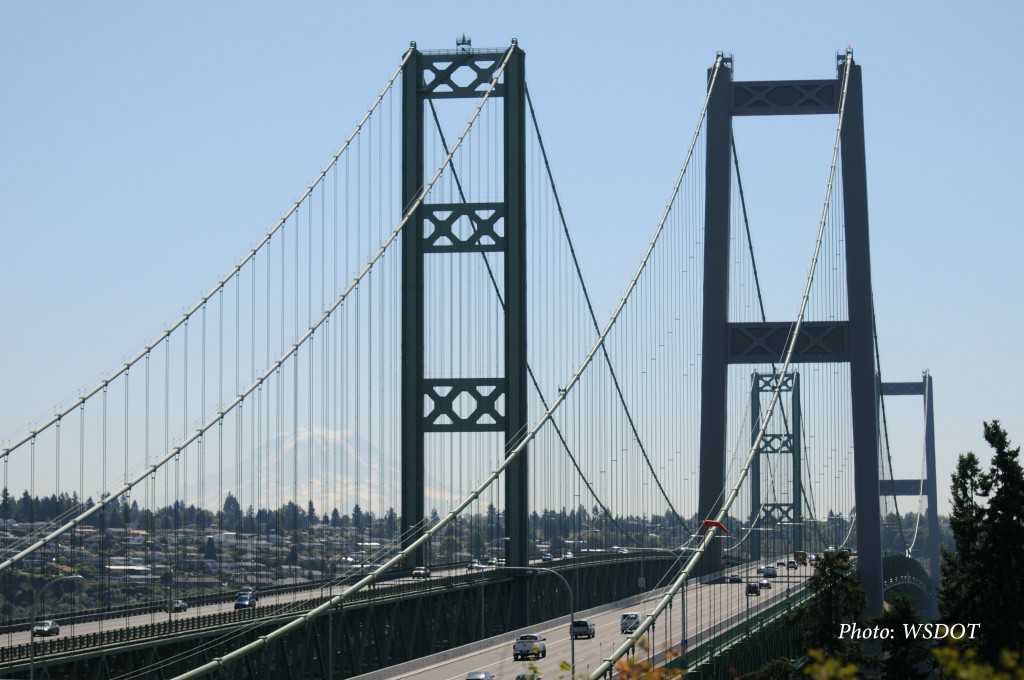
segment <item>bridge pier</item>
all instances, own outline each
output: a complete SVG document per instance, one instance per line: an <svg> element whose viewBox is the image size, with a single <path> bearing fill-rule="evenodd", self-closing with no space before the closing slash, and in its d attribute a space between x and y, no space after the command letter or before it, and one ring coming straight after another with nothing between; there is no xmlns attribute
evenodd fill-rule
<svg viewBox="0 0 1024 680"><path fill-rule="evenodd" d="M459 181L459 201L442 203L425 196L402 235L402 493L401 534L406 548L424 533L425 436L437 433L498 433L506 455L528 430L526 193L525 165L526 139L525 55L514 41L507 51L473 50L467 41L451 52L421 52L414 47L403 71L402 206L414 205L424 184L425 105L429 103L434 112L434 101L480 98L479 83L491 81L504 68L492 97L502 100L504 128L502 156L504 162L502 199L484 201L470 193L472 184ZM426 260L430 258L473 255L486 258L490 252L503 256L500 284L495 280L495 295L500 297L504 320L497 341L504 364L502 376L466 375L462 366L445 367L451 377L437 377L438 367L426 367L426 344L455 345L454 338L425 337ZM522 451L505 472L507 556L511 566L527 566L529 553L528 536L529 493L528 451ZM454 75L466 66L476 74L468 85ZM413 555L414 565L425 565L431 557L422 548ZM455 402L472 401L476 407L456 411ZM454 222L469 226L468 234L451 226ZM439 290L431 293L444 300ZM504 403L503 413L495 405Z"/></svg>
<svg viewBox="0 0 1024 680"><path fill-rule="evenodd" d="M938 592L941 580L939 527L938 526L934 420L932 378L929 372L924 372L921 382L883 382L880 386L880 396L921 396L923 400L925 439L925 478L921 480L908 480L884 479L879 482L879 495L906 496L918 496L923 493L927 500L928 508L927 512L928 542L926 549L931 582L930 605L932 619L938 617Z"/></svg>
<svg viewBox="0 0 1024 680"><path fill-rule="evenodd" d="M876 616L882 613L881 531L878 491L876 387L866 179L862 82L860 68L848 53L838 56L835 80L734 82L731 58L724 58L715 84L709 69L708 84L710 91L707 108L705 213L699 512L702 518L715 518L726 495L727 372L730 364L776 364L784 359L793 322L731 323L728 315L729 297L732 116L843 114L840 128L848 321L802 321L790 363L848 363L850 367L850 391L853 431L858 570L869 598L865 615ZM720 569L722 547L713 541L701 565L704 573Z"/></svg>

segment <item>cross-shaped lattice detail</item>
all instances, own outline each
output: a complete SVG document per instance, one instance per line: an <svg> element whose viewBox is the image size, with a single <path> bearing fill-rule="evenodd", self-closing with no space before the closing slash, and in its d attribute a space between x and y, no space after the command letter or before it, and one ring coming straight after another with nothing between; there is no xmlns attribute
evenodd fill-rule
<svg viewBox="0 0 1024 680"><path fill-rule="evenodd" d="M503 203L483 203L463 204L431 204L423 206L422 239L424 252L504 252L506 245L504 230L505 209Z"/></svg>
<svg viewBox="0 0 1024 680"><path fill-rule="evenodd" d="M757 390L762 393L767 392L773 392L779 383L779 374L763 374L757 373ZM794 373L788 372L782 377L780 391L785 392L792 391L793 387L793 379Z"/></svg>
<svg viewBox="0 0 1024 680"><path fill-rule="evenodd" d="M501 411L504 406L504 398L507 393L507 381L503 379L454 379L424 379L424 400L423 431L431 432L505 431L506 416Z"/></svg>
<svg viewBox="0 0 1024 680"><path fill-rule="evenodd" d="M785 521L790 522L794 521L793 510L793 504L769 504L767 503L763 505L763 517L771 522L776 523Z"/></svg>
<svg viewBox="0 0 1024 680"><path fill-rule="evenodd" d="M761 438L759 448L759 453L766 454L780 454L793 452L793 438L791 434L772 434L767 433Z"/></svg>
<svg viewBox="0 0 1024 680"><path fill-rule="evenodd" d="M758 84L736 83L734 87L734 103L737 108L746 108L769 109L784 107L790 109L797 109L831 107L836 105L836 81L818 82L775 84L768 83Z"/></svg>
<svg viewBox="0 0 1024 680"><path fill-rule="evenodd" d="M481 55L468 55L457 59L448 58L424 61L422 71L422 88L427 97L464 97L483 92L489 85L499 64L499 60L491 56L481 58ZM500 82L492 96L501 94Z"/></svg>

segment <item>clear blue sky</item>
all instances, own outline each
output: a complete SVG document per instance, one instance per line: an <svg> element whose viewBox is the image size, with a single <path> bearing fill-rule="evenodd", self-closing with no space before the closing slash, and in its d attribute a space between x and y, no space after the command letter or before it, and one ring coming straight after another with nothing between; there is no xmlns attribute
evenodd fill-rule
<svg viewBox="0 0 1024 680"><path fill-rule="evenodd" d="M941 511L948 512L948 479L957 453L973 449L987 459L981 421L1000 418L1014 441L1024 441L1021 274L1024 229L1014 197L1022 184L1020 29L1024 12L1018 3L738 3L587 3L516 3L51 3L3 2L0 12L0 440L9 440L119 364L209 289L283 214L352 129L414 39L422 49L449 49L463 32L479 47L505 47L514 36L526 52L528 80L586 274L596 287L599 314L606 316L627 282L662 211L702 102L705 72L719 50L734 55L738 80L834 77L834 54L850 45L864 70L873 280L885 380L918 380L924 368L935 376ZM833 127L801 120L798 125L772 124L760 138L748 127L737 134L760 259L781 253L783 265L766 269L770 317L789 318L795 309L811 243L784 239L788 188L809 178L811 201L821 202ZM897 462L897 476L912 476L919 468L919 404L894 411L907 417L909 452Z"/></svg>

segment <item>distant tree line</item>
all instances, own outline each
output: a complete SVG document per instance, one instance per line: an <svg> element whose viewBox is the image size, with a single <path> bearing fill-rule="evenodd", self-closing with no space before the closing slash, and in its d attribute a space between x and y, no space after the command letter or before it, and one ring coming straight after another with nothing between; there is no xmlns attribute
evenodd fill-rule
<svg viewBox="0 0 1024 680"><path fill-rule="evenodd" d="M401 519L394 508L388 508L381 517L357 504L346 514L336 508L321 515L311 499L304 508L291 500L278 509L248 507L244 511L237 498L229 490L221 508L215 512L179 501L153 510L140 507L137 501L127 496L114 499L102 510L83 521L82 526L110 529L129 527L156 532L165 532L188 527L203 531L219 530L249 534L306 532L319 526L351 530L358 534L391 540L398 538ZM600 545L602 541L620 541L627 546L637 540L629 536L654 535L662 538L666 544L678 545L685 541L683 524L670 513L647 517L628 515L609 519L596 506L590 511L581 505L573 509L533 511L528 519L531 536L559 551L572 539L585 536L589 545ZM21 523L51 523L74 516L96 505L91 497L82 500L76 493L47 496L31 496L27 490L16 500L5 487L0 493L0 519ZM483 513L469 514L461 518L448 529L448 536L477 530L482 541L489 542L506 535L505 513L490 503ZM433 509L427 519L427 527L440 522L440 515ZM688 520L695 527L697 521L695 517Z"/></svg>

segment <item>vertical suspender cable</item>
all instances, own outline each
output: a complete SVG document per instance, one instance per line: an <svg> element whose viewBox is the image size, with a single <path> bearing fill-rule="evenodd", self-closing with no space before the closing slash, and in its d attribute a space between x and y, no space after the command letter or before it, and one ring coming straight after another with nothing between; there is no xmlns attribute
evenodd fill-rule
<svg viewBox="0 0 1024 680"><path fill-rule="evenodd" d="M589 293L585 284L573 242L569 233L564 214L540 131L531 97L528 88L525 89L526 97L541 153L548 176L554 201L576 273L581 285L587 309L596 333L600 330ZM673 513L685 528L686 522L675 508L657 476L626 401L607 348L601 343L600 348L612 382L630 428L652 477ZM677 194L683 174L681 172L659 228L659 233L665 222ZM688 153L687 162L692 153L697 135L696 133Z"/></svg>
<svg viewBox="0 0 1024 680"><path fill-rule="evenodd" d="M410 219L410 215L417 209L443 169L443 166L424 188L385 242L377 250L345 291L340 294L333 305L317 321L314 327L310 329L289 348L285 348L278 360L246 390L235 398L227 408L232 409L239 405L246 396L261 387L263 382L280 368L281 364L293 355L297 349L330 315L347 297L395 240ZM74 520L63 525L35 543L31 547L0 563L0 572L8 568L27 554L31 553L63 533L69 530L79 522L102 510L143 479L152 471L163 466L172 459L177 459L183 450L216 422L216 419L199 427L194 434L188 436L175 448L166 453L154 463L150 467L141 477L133 480L110 493L91 508L82 513ZM479 112L479 108L467 126L468 131ZM498 71L502 72L507 61L508 55ZM489 91L481 100L481 106L489 96ZM451 161L449 157L444 161L444 165ZM465 131L460 141L465 137ZM268 342L268 356L270 351Z"/></svg>

